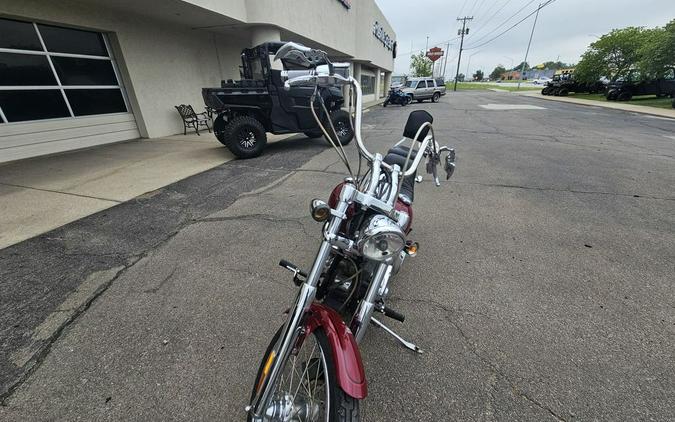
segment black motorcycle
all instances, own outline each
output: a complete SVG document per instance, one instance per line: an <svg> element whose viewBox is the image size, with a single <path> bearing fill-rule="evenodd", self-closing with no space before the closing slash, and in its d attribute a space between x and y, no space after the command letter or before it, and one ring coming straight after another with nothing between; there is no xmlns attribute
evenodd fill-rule
<svg viewBox="0 0 675 422"><path fill-rule="evenodd" d="M405 106L412 102L412 98L404 93L400 88L390 88L388 95L383 104L383 107L385 107L389 104L398 104L402 106Z"/></svg>

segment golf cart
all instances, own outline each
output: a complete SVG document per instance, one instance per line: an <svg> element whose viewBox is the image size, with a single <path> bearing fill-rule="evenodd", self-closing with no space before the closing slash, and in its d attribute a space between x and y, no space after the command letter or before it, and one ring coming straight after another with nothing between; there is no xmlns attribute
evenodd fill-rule
<svg viewBox="0 0 675 422"><path fill-rule="evenodd" d="M589 83L576 81L574 77L574 68L570 69L562 69L557 71L552 78L541 91L542 95L567 96L570 92L579 93L602 93L605 89L605 85L600 81Z"/></svg>
<svg viewBox="0 0 675 422"><path fill-rule="evenodd" d="M300 87L285 88L284 82L287 78L309 73L310 66L317 66L317 72L328 63L309 63L304 68L300 62L290 62L286 60L274 60L274 56L286 42L268 42L242 51L241 80L233 80L221 81L221 88L202 88L202 95L206 105L217 113L213 127L217 139L239 158L250 158L258 156L262 153L267 141L266 132L275 134L302 133L311 138L317 138L323 135L314 118L310 102L313 95L321 96L326 107L325 111L317 98L314 102L314 110L322 120L333 124L338 135L339 142L346 145L353 139L353 131L349 113L342 109L344 99L342 91L336 88L321 88L315 93L314 88ZM348 77L348 64L330 64L336 72Z"/></svg>

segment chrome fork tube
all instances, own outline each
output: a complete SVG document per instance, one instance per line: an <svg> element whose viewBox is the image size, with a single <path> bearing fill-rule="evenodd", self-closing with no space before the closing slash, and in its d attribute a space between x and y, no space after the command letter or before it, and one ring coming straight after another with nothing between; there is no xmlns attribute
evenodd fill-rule
<svg viewBox="0 0 675 422"><path fill-rule="evenodd" d="M378 293L382 284L387 282L391 274L392 266L385 263L383 263L378 266L374 276L370 284L367 292L351 322L350 328L357 342L360 343L364 336L372 315L375 306L374 302L378 297Z"/></svg>
<svg viewBox="0 0 675 422"><path fill-rule="evenodd" d="M326 261L330 257L331 243L325 238L322 242L312 267L298 294L294 307L290 312L284 327L280 342L275 350L276 358L272 364L270 373L261 390L253 400L252 405L254 420L261 418L264 414L271 395L274 389L278 375L283 369L283 365L299 335L303 316L314 300L316 293L317 285ZM326 231L329 234L337 234L349 204L356 190L352 185L345 184L341 193L340 201Z"/></svg>

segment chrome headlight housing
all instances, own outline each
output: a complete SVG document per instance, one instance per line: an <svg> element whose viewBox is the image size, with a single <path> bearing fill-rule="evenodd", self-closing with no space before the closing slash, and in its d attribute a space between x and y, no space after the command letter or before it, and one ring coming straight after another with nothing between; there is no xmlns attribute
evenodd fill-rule
<svg viewBox="0 0 675 422"><path fill-rule="evenodd" d="M358 247L361 254L367 259L378 261L386 261L394 257L398 256L405 246L405 235L399 226L391 219L383 215L375 215L367 221L361 234L361 238L358 243Z"/></svg>

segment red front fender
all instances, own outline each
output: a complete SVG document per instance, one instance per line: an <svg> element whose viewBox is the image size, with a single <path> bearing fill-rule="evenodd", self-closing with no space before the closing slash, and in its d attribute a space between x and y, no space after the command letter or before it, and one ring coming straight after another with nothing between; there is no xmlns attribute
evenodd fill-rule
<svg viewBox="0 0 675 422"><path fill-rule="evenodd" d="M357 399L364 399L367 395L367 384L364 370L358 346L351 332L342 320L339 314L332 309L317 303L311 305L307 315L306 323L307 335L320 326L325 331L331 346L333 359L335 363L337 380L340 386L347 395Z"/></svg>

